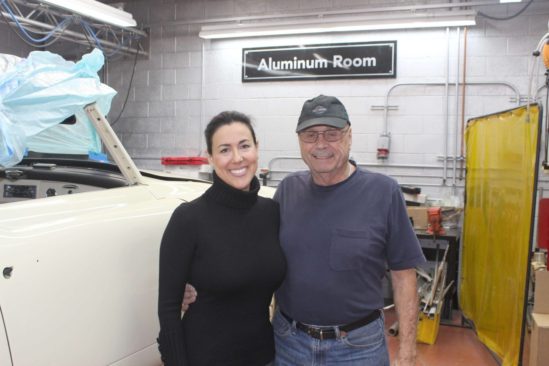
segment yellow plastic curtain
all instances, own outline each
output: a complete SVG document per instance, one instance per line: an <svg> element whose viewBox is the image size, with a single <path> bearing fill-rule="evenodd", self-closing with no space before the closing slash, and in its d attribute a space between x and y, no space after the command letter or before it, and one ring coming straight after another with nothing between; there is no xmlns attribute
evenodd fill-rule
<svg viewBox="0 0 549 366"><path fill-rule="evenodd" d="M474 323L479 339L496 354L500 357L504 366L514 366L519 364L526 281L532 220L532 208L535 190L540 114L540 106L533 104L528 110L526 106L495 114L470 120L466 130L466 197L462 243L462 272L460 290L460 304L465 316Z"/></svg>

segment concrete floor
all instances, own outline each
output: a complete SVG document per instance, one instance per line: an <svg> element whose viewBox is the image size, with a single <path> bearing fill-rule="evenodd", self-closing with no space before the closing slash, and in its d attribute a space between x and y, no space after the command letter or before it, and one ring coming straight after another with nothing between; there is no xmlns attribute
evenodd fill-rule
<svg viewBox="0 0 549 366"><path fill-rule="evenodd" d="M439 331L436 343L432 345L422 344L418 343L418 351L417 366L498 366L499 364L486 346L479 341L475 333L472 329L460 327L460 314L456 310L451 325L441 325ZM398 345L398 337L387 336L390 355L392 360L396 352ZM396 316L393 309L385 312L386 318L386 330L394 323ZM523 366L528 366L528 342L526 342L523 360L524 358Z"/></svg>

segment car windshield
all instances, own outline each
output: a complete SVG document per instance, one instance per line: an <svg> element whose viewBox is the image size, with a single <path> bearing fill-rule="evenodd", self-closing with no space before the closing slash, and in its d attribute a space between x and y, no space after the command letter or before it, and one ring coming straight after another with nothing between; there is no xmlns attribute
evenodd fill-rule
<svg viewBox="0 0 549 366"><path fill-rule="evenodd" d="M0 167L14 166L26 156L49 154L89 158L93 160L103 160L107 157L101 152L101 142L84 111L85 106L95 102L103 114L108 113L112 99L116 93L111 87L101 83L97 73L104 65L104 56L97 48L77 62L67 61L60 56L46 51L32 51L27 58L20 58L10 55L0 54Z"/></svg>

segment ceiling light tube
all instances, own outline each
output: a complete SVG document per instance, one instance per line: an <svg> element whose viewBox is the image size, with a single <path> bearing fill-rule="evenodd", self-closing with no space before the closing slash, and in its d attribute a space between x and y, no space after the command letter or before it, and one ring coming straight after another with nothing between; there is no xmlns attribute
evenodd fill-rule
<svg viewBox="0 0 549 366"><path fill-rule="evenodd" d="M437 14L412 14L406 17L390 15L386 17L379 17L365 19L345 17L347 18L318 19L293 21L237 24L203 26L199 34L200 38L209 39L236 38L245 37L302 34L338 32L344 32L399 29L443 27L472 26L476 24L474 11L453 15Z"/></svg>
<svg viewBox="0 0 549 366"><path fill-rule="evenodd" d="M131 27L135 27L137 24L130 13L102 3L94 0L40 0L40 2L55 6L72 12L81 16L93 19L105 23L124 28Z"/></svg>

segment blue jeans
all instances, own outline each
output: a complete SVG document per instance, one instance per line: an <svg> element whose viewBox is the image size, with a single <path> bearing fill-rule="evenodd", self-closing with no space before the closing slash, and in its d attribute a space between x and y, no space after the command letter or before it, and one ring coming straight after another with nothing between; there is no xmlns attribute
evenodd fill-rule
<svg viewBox="0 0 549 366"><path fill-rule="evenodd" d="M274 330L275 342L275 366L330 366L334 365L357 366L389 366L389 357L384 332L384 321L383 316L362 327L341 335L336 327L337 338L320 340L312 337L297 328L280 314L277 308L272 322Z"/></svg>

